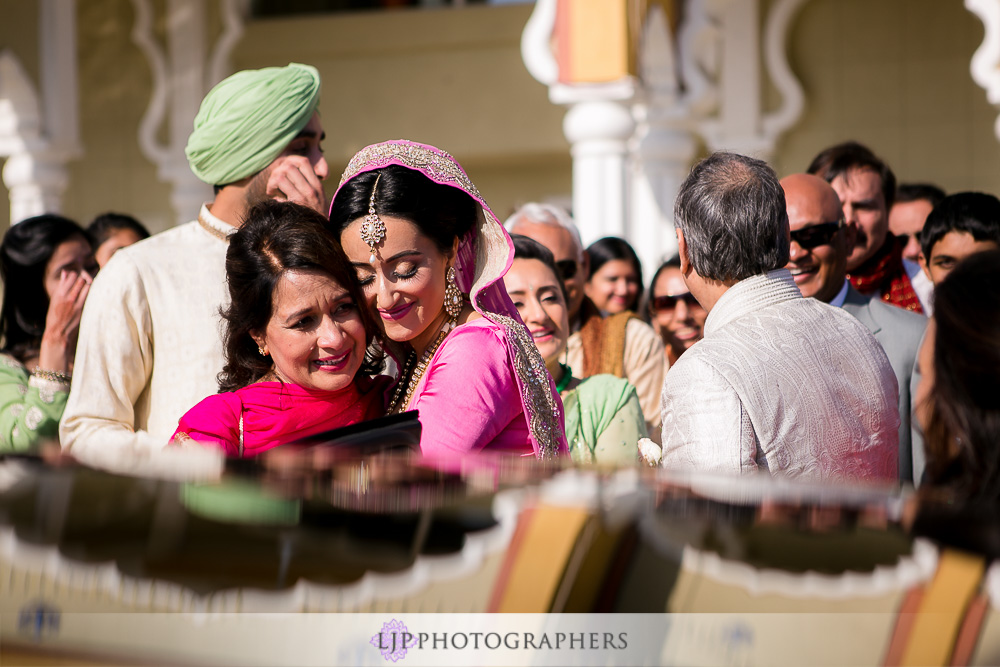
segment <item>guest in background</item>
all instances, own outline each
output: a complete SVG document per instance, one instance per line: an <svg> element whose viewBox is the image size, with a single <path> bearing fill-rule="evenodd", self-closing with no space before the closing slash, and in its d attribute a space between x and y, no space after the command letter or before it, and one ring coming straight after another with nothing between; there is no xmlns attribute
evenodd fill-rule
<svg viewBox="0 0 1000 667"><path fill-rule="evenodd" d="M820 177L832 185L840 200L846 223L856 229L855 244L848 257L847 270L852 284L863 296L875 295L892 305L923 314L923 307L903 264L903 246L889 231L889 210L893 204L897 182L892 170L868 148L856 142L847 142L826 149L814 158L806 172Z"/></svg>
<svg viewBox="0 0 1000 667"><path fill-rule="evenodd" d="M556 389L540 355L504 289L502 279L513 257L509 237L459 164L450 155L434 147L407 141L390 141L363 148L348 164L332 203L330 221L358 275L369 304L379 315L387 338L401 346L405 354L401 376L389 404L389 412L417 410L422 428L420 448L427 455L453 457L486 450L547 458L567 453L561 406Z"/></svg>
<svg viewBox="0 0 1000 667"><path fill-rule="evenodd" d="M249 457L290 441L382 416L388 377L373 381L370 376L379 370L383 358L368 352L379 330L340 244L327 228L327 217L309 208L290 203L265 200L251 208L239 229L230 239L226 260L227 282L231 301L224 313L226 325L223 342L227 362L219 377L219 393L205 398L181 418L173 442L189 441L221 448L230 456Z"/></svg>
<svg viewBox="0 0 1000 667"><path fill-rule="evenodd" d="M563 285L559 277L553 256L544 246L525 236L513 235L514 260L504 279L506 289L540 352L563 400L567 438L573 461L585 463L616 464L636 463L636 442L646 435L645 424L635 389L628 381L608 374L595 375L583 380L573 377L571 369L563 362L569 333L568 309Z"/></svg>
<svg viewBox="0 0 1000 667"><path fill-rule="evenodd" d="M904 244L902 255L904 259L917 264L921 253L920 235L930 211L946 196L943 190L932 184L900 184L897 188L894 201L889 214L889 231Z"/></svg>
<svg viewBox="0 0 1000 667"><path fill-rule="evenodd" d="M646 313L649 322L664 342L666 357L669 365L675 364L681 354L703 338L707 313L687 288L680 270L680 258L674 258L662 264L658 268L651 281Z"/></svg>
<svg viewBox="0 0 1000 667"><path fill-rule="evenodd" d="M773 170L762 161L731 153L716 153L696 165L679 190L674 215L682 273L687 286L708 312L703 340L683 355L667 374L663 391L662 465L734 474L767 471L771 474L822 479L895 481L897 477L898 412L895 376L879 343L857 319L816 299L804 299L786 267L789 259L789 227L783 191Z"/></svg>
<svg viewBox="0 0 1000 667"><path fill-rule="evenodd" d="M896 378L899 391L899 473L901 482L919 483L925 461L923 443L918 429L911 427L912 396L920 375L915 368L917 354L927 321L925 317L887 304L877 298L862 296L846 278L847 255L854 244L854 228L844 224L840 202L833 188L819 177L807 174L793 174L781 180L791 229L790 259L787 267L803 296L813 298L843 309L855 317L871 331L885 352Z"/></svg>
<svg viewBox="0 0 1000 667"><path fill-rule="evenodd" d="M950 490L960 505L969 504L987 505L995 515L1000 495L1000 338L1000 251L990 250L965 259L935 288L935 311L918 357L923 377L918 392L916 415L924 429L927 453L926 485Z"/></svg>
<svg viewBox="0 0 1000 667"><path fill-rule="evenodd" d="M1000 248L1000 200L990 194L975 192L962 192L945 197L932 211L928 217L921 235L923 270L936 286L963 260L974 253Z"/></svg>
<svg viewBox="0 0 1000 667"><path fill-rule="evenodd" d="M930 212L945 196L944 191L934 185L926 184L903 184L897 188L895 202L890 210L889 225L890 232L905 242L903 253L903 265L906 273L926 315L930 316L932 309L933 284L923 271L921 265L921 257L920 234Z"/></svg>
<svg viewBox="0 0 1000 667"><path fill-rule="evenodd" d="M109 212L98 216L91 222L86 231L94 251L95 257L101 269L105 266L115 252L121 248L131 245L150 236L148 230L136 219L127 215Z"/></svg>
<svg viewBox="0 0 1000 667"><path fill-rule="evenodd" d="M626 379L636 388L649 431L655 439L659 437L660 411L660 397L665 369L663 343L653 329L630 311L609 315L604 314L584 293L584 285L590 264L589 257L583 248L578 231L567 212L553 205L530 203L524 205L504 222L508 231L525 235L540 243L552 253L567 290L571 334L568 341L567 363L576 377L583 378L605 373Z"/></svg>
<svg viewBox="0 0 1000 667"><path fill-rule="evenodd" d="M594 242L585 250L589 259L590 272L584 287L586 296L604 313L614 314L626 311L639 312L639 302L643 293L641 263L633 249L625 240L615 237L606 237Z"/></svg>
<svg viewBox="0 0 1000 667"><path fill-rule="evenodd" d="M82 310L98 268L84 230L71 220L55 215L41 215L16 223L7 231L0 246L0 274L5 289L0 319L1 350L0 355L0 452L31 451L44 439L57 439L58 425L67 401Z"/></svg>

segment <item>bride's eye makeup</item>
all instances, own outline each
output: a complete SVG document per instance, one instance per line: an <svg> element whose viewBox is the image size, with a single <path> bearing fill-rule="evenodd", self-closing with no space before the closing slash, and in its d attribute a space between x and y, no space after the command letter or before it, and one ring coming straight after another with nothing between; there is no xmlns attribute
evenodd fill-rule
<svg viewBox="0 0 1000 667"><path fill-rule="evenodd" d="M411 278L416 275L418 268L417 264L407 262L397 266L393 273L395 278L406 279Z"/></svg>

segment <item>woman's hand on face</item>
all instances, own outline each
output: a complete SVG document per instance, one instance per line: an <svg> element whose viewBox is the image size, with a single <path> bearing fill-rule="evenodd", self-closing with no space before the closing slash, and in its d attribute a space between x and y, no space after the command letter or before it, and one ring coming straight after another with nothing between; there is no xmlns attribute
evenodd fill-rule
<svg viewBox="0 0 1000 667"><path fill-rule="evenodd" d="M81 318L83 308L93 280L86 271L78 273L65 270L61 275L57 289L51 298L46 317L46 325L43 339L68 344L75 341Z"/></svg>

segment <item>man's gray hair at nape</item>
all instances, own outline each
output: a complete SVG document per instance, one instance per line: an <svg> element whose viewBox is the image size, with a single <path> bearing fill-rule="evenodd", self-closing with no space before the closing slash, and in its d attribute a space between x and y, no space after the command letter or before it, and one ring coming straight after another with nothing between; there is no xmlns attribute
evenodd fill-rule
<svg viewBox="0 0 1000 667"><path fill-rule="evenodd" d="M728 282L741 280L786 266L789 260L789 227L784 194L774 170L761 160L729 152L716 152L697 164L681 186L674 208L675 225L683 232L689 260L695 272L705 279Z"/></svg>

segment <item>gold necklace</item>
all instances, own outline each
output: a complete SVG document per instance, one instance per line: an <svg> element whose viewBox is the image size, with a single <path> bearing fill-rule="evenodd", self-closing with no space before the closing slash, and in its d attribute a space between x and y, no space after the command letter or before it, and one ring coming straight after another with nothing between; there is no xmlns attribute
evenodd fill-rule
<svg viewBox="0 0 1000 667"><path fill-rule="evenodd" d="M391 399L387 413L392 414L404 411L408 407L416 388L434 355L446 337L457 325L457 318L453 318L447 321L436 339L424 352L414 367L413 362L416 356L413 350L408 356L398 383ZM406 389L405 396L402 396L404 385ZM411 373L412 366L412 372L407 383L407 375Z"/></svg>

